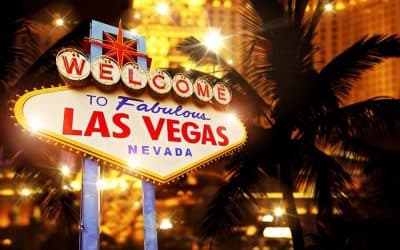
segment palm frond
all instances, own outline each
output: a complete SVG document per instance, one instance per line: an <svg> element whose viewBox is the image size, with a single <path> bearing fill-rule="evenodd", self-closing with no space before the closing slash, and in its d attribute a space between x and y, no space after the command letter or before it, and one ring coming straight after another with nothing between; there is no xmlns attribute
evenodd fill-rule
<svg viewBox="0 0 400 250"><path fill-rule="evenodd" d="M317 0L317 3L314 11L310 19L305 23L307 23L305 31L305 36L304 34L305 41L310 41L321 18L324 12L323 9L323 5L327 2L324 0Z"/></svg>
<svg viewBox="0 0 400 250"><path fill-rule="evenodd" d="M351 184L351 177L334 159L318 149L312 144L311 144L304 141L298 144L299 154L298 156L303 158L302 164L298 170L296 181L297 185L300 186L307 187L314 186L314 198L316 203L319 208L321 215L328 215L332 212L333 206L334 198L339 198L345 195L346 188Z"/></svg>
<svg viewBox="0 0 400 250"><path fill-rule="evenodd" d="M34 191L33 195L36 203L39 203L44 218L56 221L61 226L70 232L78 225L79 219L79 211L78 198L76 194L70 190L66 190L63 188L62 177L59 175L59 171L55 169L49 169L46 167L34 166L25 162L16 167L16 173L14 177L15 182L21 185L27 185Z"/></svg>
<svg viewBox="0 0 400 250"><path fill-rule="evenodd" d="M303 19L305 13L306 7L309 1L307 0L295 0L295 8L294 17L294 21L297 26L301 26Z"/></svg>
<svg viewBox="0 0 400 250"><path fill-rule="evenodd" d="M241 94L241 98L237 102L247 105L252 104L246 111L254 116L265 116L265 110L270 110L270 105L266 104L262 97L258 94L257 90L253 88L239 72L232 67L227 64L224 59L213 52L208 50L200 41L193 37L190 37L185 39L181 42L177 48L180 51L190 56L191 59L197 62L211 62L220 64L227 72L222 79L229 83L232 87L237 89Z"/></svg>
<svg viewBox="0 0 400 250"><path fill-rule="evenodd" d="M254 209L255 200L250 191L253 186L262 179L263 175L259 170L254 160L245 158L240 161L234 161L235 167L231 166L230 169L235 169L229 176L226 184L220 188L211 202L202 223L202 235L203 239L209 239L211 246L215 239L220 239L225 238L233 233L238 231L240 226Z"/></svg>
<svg viewBox="0 0 400 250"><path fill-rule="evenodd" d="M36 87L34 84L38 84L42 85L47 86L54 84L62 83L62 81L58 74L55 62L55 58L58 52L63 48L82 48L83 39L86 34L89 27L89 23L88 21L82 22L75 28L70 32L63 37L54 44L40 55L35 62L30 65L29 70L26 71L17 82L17 88L20 89Z"/></svg>
<svg viewBox="0 0 400 250"><path fill-rule="evenodd" d="M225 167L227 174L227 183L221 187L210 204L204 220L202 228L204 238L211 239L211 241L216 238L223 238L238 230L244 219L254 210L253 206L257 204L252 195L252 191L265 188L267 176L275 174L274 167L276 164L276 156L270 149L273 144L268 142L272 140L273 135L271 129L265 129L258 127L249 127L248 142L243 150L230 158L230 163ZM268 146L262 147L263 144Z"/></svg>
<svg viewBox="0 0 400 250"><path fill-rule="evenodd" d="M13 35L13 40L6 51L2 58L0 73L3 76L0 80L0 85L6 89L12 88L16 83L37 59L41 55L41 50L38 42L40 33L45 32L44 25L36 23L27 19L20 19L15 24L15 31Z"/></svg>
<svg viewBox="0 0 400 250"><path fill-rule="evenodd" d="M356 81L360 79L362 73L380 63L386 58L391 57L400 57L400 37L397 35L375 35L371 37L365 37L359 40L346 50L337 56L320 71L320 78L321 84L328 85L333 92L337 97L339 102L348 96Z"/></svg>
<svg viewBox="0 0 400 250"><path fill-rule="evenodd" d="M394 133L397 125L400 120L400 100L389 98L376 98L362 102L343 107L335 111L329 112L325 115L319 118L319 122L316 125L318 139L322 142L341 151L347 151L362 154L368 156L382 151L382 149L378 150L380 145L376 142L382 142L382 138L386 138ZM375 146L367 142L375 142Z"/></svg>
<svg viewBox="0 0 400 250"><path fill-rule="evenodd" d="M283 17L285 17L285 12L286 7L281 1L275 0L264 1L262 0L249 0L250 5L252 8L262 20L264 28L265 27L272 27L270 23L282 18Z"/></svg>
<svg viewBox="0 0 400 250"><path fill-rule="evenodd" d="M218 63L218 59L217 54L213 52L208 50L198 39L192 36L186 38L179 43L177 47L177 50L189 56L191 60L195 61L198 65L211 64L216 64Z"/></svg>

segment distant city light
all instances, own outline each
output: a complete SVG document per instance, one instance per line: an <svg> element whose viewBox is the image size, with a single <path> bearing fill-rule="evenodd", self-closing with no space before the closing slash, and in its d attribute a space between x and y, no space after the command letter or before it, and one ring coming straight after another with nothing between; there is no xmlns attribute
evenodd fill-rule
<svg viewBox="0 0 400 250"><path fill-rule="evenodd" d="M156 12L160 15L164 16L169 14L169 4L165 2L163 2L159 3L156 7Z"/></svg>
<svg viewBox="0 0 400 250"><path fill-rule="evenodd" d="M216 53L218 53L219 49L223 46L223 38L221 35L219 30L215 29L210 29L206 35L205 36L203 44L206 47L210 50Z"/></svg>
<svg viewBox="0 0 400 250"><path fill-rule="evenodd" d="M282 208L278 207L274 209L274 214L278 217L282 216L284 214L284 210Z"/></svg>
<svg viewBox="0 0 400 250"><path fill-rule="evenodd" d="M333 4L332 3L328 3L324 5L324 10L328 12L334 11L333 10Z"/></svg>
<svg viewBox="0 0 400 250"><path fill-rule="evenodd" d="M2 245L7 246L11 246L13 242L12 241L10 238L6 238L2 240L1 243Z"/></svg>
<svg viewBox="0 0 400 250"><path fill-rule="evenodd" d="M67 176L71 173L70 169L67 165L63 165L61 168L61 172L63 176Z"/></svg>
<svg viewBox="0 0 400 250"><path fill-rule="evenodd" d="M140 207L141 203L140 201L134 201L133 204L134 207L136 208Z"/></svg>
<svg viewBox="0 0 400 250"><path fill-rule="evenodd" d="M28 188L23 188L20 192L21 195L26 197L31 195L32 194L32 190Z"/></svg>
<svg viewBox="0 0 400 250"><path fill-rule="evenodd" d="M275 219L274 218L272 215L268 214L261 217L263 218L261 220L264 222L271 222Z"/></svg>
<svg viewBox="0 0 400 250"><path fill-rule="evenodd" d="M72 181L70 185L73 190L75 191L80 190L81 184L79 181Z"/></svg>
<svg viewBox="0 0 400 250"><path fill-rule="evenodd" d="M54 22L56 26L60 27L64 25L64 19L62 18L56 18Z"/></svg>
<svg viewBox="0 0 400 250"><path fill-rule="evenodd" d="M245 232L247 236L254 236L257 232L258 231L256 226L252 225L251 225L247 227Z"/></svg>
<svg viewBox="0 0 400 250"><path fill-rule="evenodd" d="M119 181L119 186L121 191L123 191L127 190L128 186L128 184L125 180L121 179Z"/></svg>
<svg viewBox="0 0 400 250"><path fill-rule="evenodd" d="M134 15L134 19L139 20L141 18L141 14L139 13L135 13Z"/></svg>
<svg viewBox="0 0 400 250"><path fill-rule="evenodd" d="M161 220L160 227L161 230L167 230L172 229L173 226L170 220L171 219L165 218Z"/></svg>
<svg viewBox="0 0 400 250"><path fill-rule="evenodd" d="M266 227L263 231L263 236L269 238L292 238L291 232L289 227Z"/></svg>
<svg viewBox="0 0 400 250"><path fill-rule="evenodd" d="M104 179L102 179L97 182L97 187L101 190L103 190L107 188L108 186L108 184L106 180Z"/></svg>

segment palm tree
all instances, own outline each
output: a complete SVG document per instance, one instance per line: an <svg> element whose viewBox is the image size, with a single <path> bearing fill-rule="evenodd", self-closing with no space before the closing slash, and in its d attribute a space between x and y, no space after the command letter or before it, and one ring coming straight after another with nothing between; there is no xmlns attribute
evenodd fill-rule
<svg viewBox="0 0 400 250"><path fill-rule="evenodd" d="M382 97L372 99L346 106L342 104L359 79L362 73L380 63L386 58L400 56L400 37L395 35L376 35L362 38L336 57L317 72L312 58L317 48L313 41L317 25L323 13L323 6L330 0L318 0L315 10L310 14L304 15L308 0L249 0L241 6L246 32L243 34L247 39L243 47L248 58L243 62L246 69L250 69L242 75L216 54L208 50L197 39L190 37L181 42L178 49L200 64L206 62L219 63L225 72L223 79L230 83L235 92L233 104L248 128L248 143L244 150L233 159L227 167L229 172L226 185L222 186L212 202L204 219L204 237L212 240L217 237L236 230L238 224L244 217L248 208L243 205L243 197L252 197L252 190L265 184L266 176L275 176L282 183L283 198L287 204L287 221L292 233L294 249L305 249L302 229L297 212L293 192L298 185L308 186L315 185L314 198L319 210L317 218L319 223L327 223L332 213L335 199L347 199L344 192L346 185L351 184L350 174L341 166L343 161L356 159L362 162L377 157L383 150L378 150L364 139L369 135L387 136L394 129L395 119L399 113L400 101L392 98ZM339 162L333 155L345 156Z"/></svg>

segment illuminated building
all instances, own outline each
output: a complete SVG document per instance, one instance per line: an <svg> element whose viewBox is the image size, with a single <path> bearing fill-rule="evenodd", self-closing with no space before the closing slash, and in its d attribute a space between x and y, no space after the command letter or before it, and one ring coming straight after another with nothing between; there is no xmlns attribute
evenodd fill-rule
<svg viewBox="0 0 400 250"><path fill-rule="evenodd" d="M226 39L220 53L228 63L236 63L240 57L240 52L237 48L239 47L240 41L238 34L240 34L239 15L232 7L235 4L239 4L240 0L187 0L169 1L147 0L134 0L130 27L134 27L136 32L146 37L147 48L147 52L153 59L152 68L165 67L176 67L181 66L189 68L194 68L194 63L189 61L189 58L176 50L178 43L187 37L192 36L202 41L206 33L211 27L220 29L221 35L226 37ZM200 68L206 72L211 72L218 69L211 66L207 68Z"/></svg>
<svg viewBox="0 0 400 250"><path fill-rule="evenodd" d="M243 47L243 37L242 33L244 29L245 30L241 23L241 16L238 11L236 7L240 6L243 0L208 0L206 5L209 15L209 22L212 27L217 27L221 28L222 34L228 37L227 41L225 45L225 49L222 51L222 55L228 63L233 64L236 69L240 71L242 70L241 66L243 61L243 52L241 48Z"/></svg>
<svg viewBox="0 0 400 250"><path fill-rule="evenodd" d="M354 43L354 42L367 35L382 34L391 34L400 33L400 15L400 1L396 0L339 0L335 2L331 11L326 11L323 16L318 28L317 37L315 41L320 49L316 56L316 62L319 69L336 56ZM372 70L365 73L364 74L345 103L348 104L377 96L390 96L400 98L400 73L398 69L400 68L400 59L389 59Z"/></svg>

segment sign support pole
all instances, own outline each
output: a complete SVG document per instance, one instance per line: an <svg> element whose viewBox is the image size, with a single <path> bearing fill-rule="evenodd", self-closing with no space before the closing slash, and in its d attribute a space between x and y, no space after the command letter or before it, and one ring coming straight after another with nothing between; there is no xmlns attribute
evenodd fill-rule
<svg viewBox="0 0 400 250"><path fill-rule="evenodd" d="M100 168L95 160L92 160L85 157L83 166L81 198L81 214L80 237L80 250L99 250L99 191L97 183L99 179Z"/></svg>
<svg viewBox="0 0 400 250"><path fill-rule="evenodd" d="M155 208L155 194L154 185L151 183L146 181L142 181L142 191L143 207L144 229L144 250L158 250L157 235L156 211Z"/></svg>

